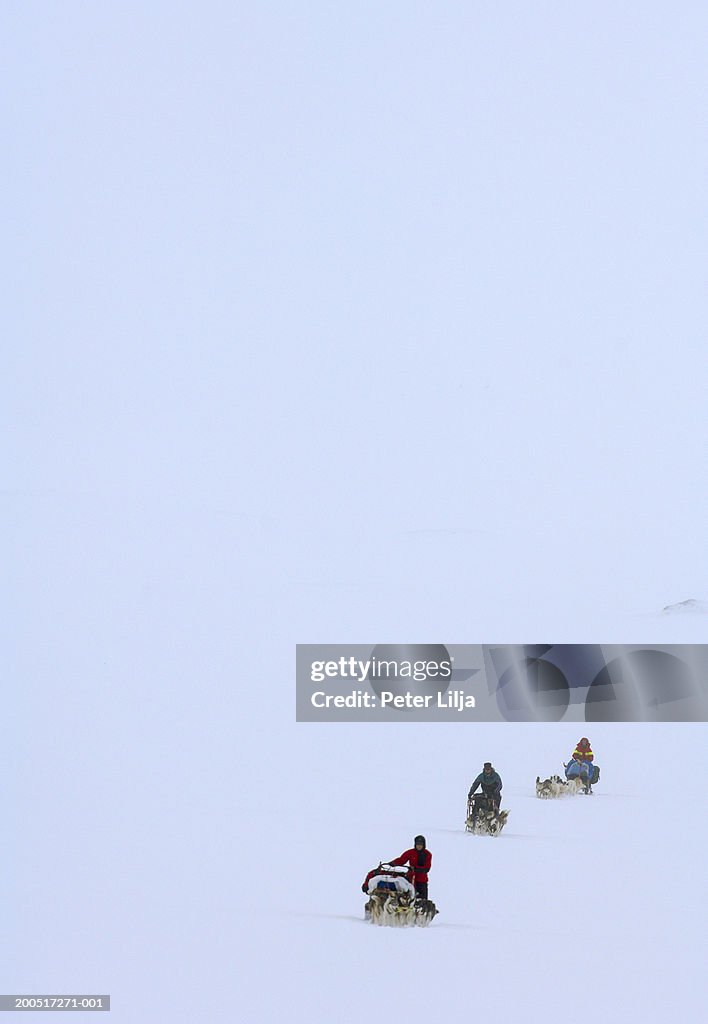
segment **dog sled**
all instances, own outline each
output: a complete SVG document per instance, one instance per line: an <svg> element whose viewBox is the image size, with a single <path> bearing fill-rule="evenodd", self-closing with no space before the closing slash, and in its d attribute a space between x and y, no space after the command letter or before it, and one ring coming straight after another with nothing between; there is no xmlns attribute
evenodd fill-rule
<svg viewBox="0 0 708 1024"><path fill-rule="evenodd" d="M572 761L564 765L566 772L566 778L555 775L543 780L537 775L536 782L536 796L541 799L550 799L577 794L592 795L592 786L599 780L600 774L598 765L588 765L586 771L582 772L582 765L574 769L578 762Z"/></svg>
<svg viewBox="0 0 708 1024"><path fill-rule="evenodd" d="M509 810L501 810L487 797L483 794L475 794L468 797L465 830L473 835L481 835L498 836L506 824L509 814Z"/></svg>
<svg viewBox="0 0 708 1024"><path fill-rule="evenodd" d="M369 898L365 906L365 919L375 925L393 927L426 927L432 922L438 911L433 901L417 896L412 880L412 869L382 862L370 881L368 894Z"/></svg>

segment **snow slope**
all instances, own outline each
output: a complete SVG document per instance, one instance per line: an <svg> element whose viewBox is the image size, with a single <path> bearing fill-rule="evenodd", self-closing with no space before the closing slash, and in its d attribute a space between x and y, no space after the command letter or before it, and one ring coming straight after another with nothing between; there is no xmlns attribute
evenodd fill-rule
<svg viewBox="0 0 708 1024"><path fill-rule="evenodd" d="M653 1022L697 1019L705 1005L705 825L701 782L708 768L702 725L593 725L590 735L603 776L593 796L541 802L534 796L534 776L554 773L579 737L566 725L510 725L299 728L290 751L309 758L316 747L322 771L300 771L284 785L276 814L263 809L254 831L268 838L264 847L255 837L249 843L249 862L271 879L287 871L287 884L250 895L242 966L246 981L241 996L249 1020L368 1021L376 1023L422 1014L452 1021L469 1014L491 1020L559 1024L576 1013L610 1024L631 1019ZM368 867L407 848L418 831L425 833L434 858L430 890L441 912L429 930L378 929L362 922L361 882ZM499 840L471 837L462 830L468 784L489 756L502 773L510 822Z"/></svg>

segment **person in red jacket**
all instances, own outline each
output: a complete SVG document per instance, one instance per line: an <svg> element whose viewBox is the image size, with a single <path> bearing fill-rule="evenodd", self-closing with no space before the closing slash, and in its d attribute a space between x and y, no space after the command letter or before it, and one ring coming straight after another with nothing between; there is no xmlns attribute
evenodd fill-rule
<svg viewBox="0 0 708 1024"><path fill-rule="evenodd" d="M583 736L578 743L571 757L578 762L592 763L594 759L594 755L591 748L589 740Z"/></svg>
<svg viewBox="0 0 708 1024"><path fill-rule="evenodd" d="M414 847L406 851L399 857L391 861L391 865L403 865L408 864L413 868L416 893L422 899L428 899L428 873L431 868L432 856L426 847L425 836L419 835L414 838Z"/></svg>
<svg viewBox="0 0 708 1024"><path fill-rule="evenodd" d="M585 793L589 795L592 791L592 784L599 779L599 768L593 767L594 755L589 740L584 737L578 742L569 762L565 766L566 779L580 779L584 786Z"/></svg>

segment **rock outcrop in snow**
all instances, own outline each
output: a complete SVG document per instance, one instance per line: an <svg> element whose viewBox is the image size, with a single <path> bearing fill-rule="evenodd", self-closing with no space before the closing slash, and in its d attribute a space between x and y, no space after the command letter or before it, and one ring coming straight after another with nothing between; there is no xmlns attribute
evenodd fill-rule
<svg viewBox="0 0 708 1024"><path fill-rule="evenodd" d="M661 613L668 614L683 613L708 614L708 602L693 599L689 599L682 602L664 607Z"/></svg>

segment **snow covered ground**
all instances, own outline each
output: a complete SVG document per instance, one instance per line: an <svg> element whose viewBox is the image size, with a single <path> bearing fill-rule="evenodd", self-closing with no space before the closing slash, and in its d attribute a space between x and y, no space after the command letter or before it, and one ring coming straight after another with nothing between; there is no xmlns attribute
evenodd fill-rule
<svg viewBox="0 0 708 1024"><path fill-rule="evenodd" d="M423 1012L451 1021L474 1008L496 1020L563 1024L576 1007L611 1024L632 1016L652 1023L699 1019L708 993L705 973L706 827L703 784L708 768L704 724L597 724L587 728L603 773L593 796L541 802L534 796L534 778L556 772L580 735L576 726L559 724L299 725L247 716L241 731L215 707L199 712L199 699L145 710L150 724L117 743L97 722L116 705L105 693L95 700L95 737L70 750L64 740L37 746L36 765L21 773L4 899L15 925L4 970L18 991L111 991L117 1021L207 1020L383 1022ZM429 929L379 929L363 922L362 877L380 859L401 853L422 830L434 855L430 892L441 912ZM499 839L474 838L463 831L466 791L484 760L491 758L502 774L510 821ZM71 727L55 708L60 733Z"/></svg>
<svg viewBox="0 0 708 1024"><path fill-rule="evenodd" d="M294 872L288 887L251 896L243 996L250 1020L277 1020L289 1014L298 1020L387 1021L422 1013L451 1021L471 1012L493 1020L559 1024L575 1011L602 1021L696 1019L708 995L704 970L706 883L704 860L708 831L702 811L702 782L708 766L703 725L594 725L590 734L603 774L593 796L541 802L534 795L535 774L553 774L578 738L569 726L528 725L337 727L300 726L291 750L309 764L316 748L322 768L298 771L294 786L284 779L284 799L276 821L265 811L257 816L262 839L249 844L249 860L273 878L290 862ZM430 889L441 912L429 930L378 929L363 922L360 883L367 868L406 849L422 830L434 855ZM510 821L499 840L468 836L462 828L468 784L489 757L503 774Z"/></svg>

